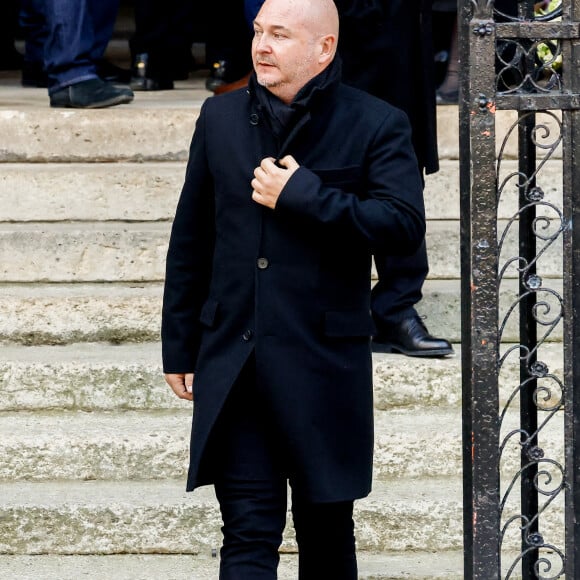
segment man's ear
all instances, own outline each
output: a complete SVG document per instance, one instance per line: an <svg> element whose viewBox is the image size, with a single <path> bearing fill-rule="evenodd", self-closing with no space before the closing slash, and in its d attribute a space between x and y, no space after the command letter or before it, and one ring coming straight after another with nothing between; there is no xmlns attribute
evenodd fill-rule
<svg viewBox="0 0 580 580"><path fill-rule="evenodd" d="M329 34L324 36L320 40L320 48L319 63L323 64L332 59L336 51L337 38L336 35Z"/></svg>

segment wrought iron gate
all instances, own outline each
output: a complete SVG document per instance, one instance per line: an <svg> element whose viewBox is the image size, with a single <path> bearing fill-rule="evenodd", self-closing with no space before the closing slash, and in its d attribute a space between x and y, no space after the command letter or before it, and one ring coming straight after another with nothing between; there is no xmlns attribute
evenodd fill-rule
<svg viewBox="0 0 580 580"><path fill-rule="evenodd" d="M462 333L465 579L557 578L580 580L580 390L575 390L580 379L580 86L580 0L561 0L540 11L537 0L459 0L461 73L460 150L462 304Z"/></svg>

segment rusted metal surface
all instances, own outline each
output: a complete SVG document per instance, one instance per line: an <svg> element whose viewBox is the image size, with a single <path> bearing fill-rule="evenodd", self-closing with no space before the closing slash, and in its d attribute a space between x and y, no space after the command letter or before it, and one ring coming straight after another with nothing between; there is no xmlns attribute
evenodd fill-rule
<svg viewBox="0 0 580 580"><path fill-rule="evenodd" d="M579 514L580 484L580 403L573 390L580 377L580 233L574 228L580 208L580 101L580 0L564 0L539 13L537 2L525 1L495 3L490 0L461 0L458 5L460 32L460 179L461 201L462 327L465 578L483 580L519 578L532 579L580 578ZM562 326L561 364L551 369L544 361L545 345ZM546 250L553 246L562 250L561 276L546 277ZM497 110L517 110L517 120L504 135L496 135ZM518 290L509 306L500 308L498 295L509 278L519 279ZM517 171L507 171L502 162L509 143L516 139L519 162ZM497 205L509 196L517 200L517 211L508 219L498 220ZM502 339L504 329L513 317L519 321L519 342L510 344ZM561 183L552 183L544 170L547 163L561 163ZM519 369L520 384L510 384L502 378L514 367ZM518 255L507 255L506 248L517 238Z"/></svg>

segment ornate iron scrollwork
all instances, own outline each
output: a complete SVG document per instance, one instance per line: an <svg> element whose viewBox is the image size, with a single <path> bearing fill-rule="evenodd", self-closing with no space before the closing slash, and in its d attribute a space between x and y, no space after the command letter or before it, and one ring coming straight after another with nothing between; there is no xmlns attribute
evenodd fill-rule
<svg viewBox="0 0 580 580"><path fill-rule="evenodd" d="M550 342L564 317L564 301L559 288L548 287L554 280L553 259L549 252L562 238L566 225L561 200L547 195L546 191L561 191L560 184L551 183L546 169L554 160L562 140L562 122L553 112L519 114L518 120L510 126L501 145L497 163L498 204L511 194L517 194L517 208L498 230L498 295L506 295L501 286L519 279L519 290L500 316L499 325L500 345L512 319L526 316L539 331L532 344L515 343L508 346L498 359L500 387L505 394L505 402L500 412L500 432L508 431L500 441L501 478L510 479L503 492L500 508L503 525L500 535L502 561L507 562L504 578L512 578L524 558L533 558L538 579L547 580L561 577L564 569L564 552L561 538L553 538L552 530L542 531L540 517L546 518L555 507L554 502L564 494L566 483L562 422L561 418L565 395L563 377L551 372L542 356L544 349L553 354L555 347ZM542 154L527 173L521 167L514 171L504 171L505 156L509 140L517 134L521 135L522 127L528 127L527 137L537 152ZM518 513L522 481L527 479L530 492L538 496L537 514ZM509 242L510 236L520 239L522 224L526 222L533 252L527 252L509 255L515 249ZM521 427L518 407L524 399L529 401L538 419L531 422L533 430ZM503 375L514 375L519 370L519 384L503 384ZM549 265L551 277L541 274L546 261ZM559 445L554 446L554 433L562 433ZM515 550L520 541L520 554L512 556ZM558 555L559 563L554 563L554 554ZM517 521L517 534L512 533Z"/></svg>

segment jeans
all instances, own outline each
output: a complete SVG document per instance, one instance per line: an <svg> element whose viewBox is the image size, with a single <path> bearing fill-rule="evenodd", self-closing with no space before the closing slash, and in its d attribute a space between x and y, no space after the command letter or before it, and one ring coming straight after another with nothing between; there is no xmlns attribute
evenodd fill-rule
<svg viewBox="0 0 580 580"><path fill-rule="evenodd" d="M47 30L47 36L44 48L44 58L45 68L48 75L49 95L67 86L98 77L96 70L96 61L102 58L112 35L119 7L119 0L44 0L44 13Z"/></svg>
<svg viewBox="0 0 580 580"><path fill-rule="evenodd" d="M264 0L244 0L244 11L245 17L250 29L253 29L253 22L262 5Z"/></svg>

